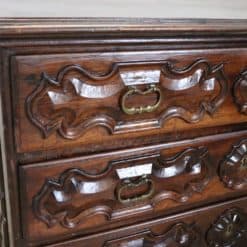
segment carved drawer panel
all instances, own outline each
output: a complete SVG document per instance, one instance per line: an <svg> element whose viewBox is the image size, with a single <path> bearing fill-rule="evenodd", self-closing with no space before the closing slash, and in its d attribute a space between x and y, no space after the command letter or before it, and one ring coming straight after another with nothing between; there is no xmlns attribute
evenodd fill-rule
<svg viewBox="0 0 247 247"><path fill-rule="evenodd" d="M43 240L67 238L72 235L81 235L121 226L162 215L187 209L194 206L246 194L246 175L247 135L245 140L242 132L234 135L222 135L194 140L192 145L190 141L178 143L172 148L166 144L138 149L122 151L44 163L33 164L20 167L22 214L25 238L35 243ZM228 180L233 181L240 186L229 186ZM234 159L234 165L229 164Z"/></svg>
<svg viewBox="0 0 247 247"><path fill-rule="evenodd" d="M50 245L50 247L63 247L67 246L82 247L91 245L97 247L181 247L245 247L247 239L247 197L241 199L227 202L203 208L199 208L195 210L186 212L185 214L178 214L171 217L163 218L144 223L123 228L119 230L115 230L108 232L90 236L79 239L73 241Z"/></svg>
<svg viewBox="0 0 247 247"><path fill-rule="evenodd" d="M238 85L237 78L241 71L246 66L247 54L246 49L230 50L223 50L187 51L117 52L46 55L39 55L17 56L12 58L13 86L15 102L14 106L17 151L21 153L32 152L32 156L22 155L21 159L25 162L44 159L44 155L41 151L45 151L46 158L51 158L71 155L73 153L78 153L107 150L160 141L161 133L166 141L174 139L174 130L182 137L196 136L197 130L204 128L204 134L213 133L213 126L228 126L238 123L246 123L246 115L239 112L237 105L243 99L238 97L237 88L233 94L232 89L234 82ZM48 150L56 148L56 152Z"/></svg>

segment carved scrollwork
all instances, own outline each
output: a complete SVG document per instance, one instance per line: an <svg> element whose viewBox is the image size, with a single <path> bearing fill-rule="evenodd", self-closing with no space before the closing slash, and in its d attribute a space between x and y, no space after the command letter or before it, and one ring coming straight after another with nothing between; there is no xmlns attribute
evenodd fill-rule
<svg viewBox="0 0 247 247"><path fill-rule="evenodd" d="M222 163L220 166L220 177L227 187L235 189L240 189L247 186L247 141L246 139L241 141L238 145L234 146L231 152Z"/></svg>
<svg viewBox="0 0 247 247"><path fill-rule="evenodd" d="M237 80L234 85L234 91L233 89L234 99L236 103L239 107L241 113L246 114L247 114L247 71L243 71L245 72L242 72Z"/></svg>
<svg viewBox="0 0 247 247"><path fill-rule="evenodd" d="M127 239L123 240L110 241L103 246L108 247L154 247L158 246L175 247L183 247L187 246L194 247L199 247L201 242L201 236L197 229L194 225L188 225L184 223L179 223L173 226L169 230L163 234L158 235L154 234L150 231L143 235L139 238L134 238L128 237Z"/></svg>
<svg viewBox="0 0 247 247"><path fill-rule="evenodd" d="M193 194L202 192L212 177L212 164L209 164L209 156L206 148L201 147L187 149L174 157L166 158L158 155L142 158L133 158L129 160L111 162L106 169L96 174L90 174L83 170L78 168L70 169L63 172L58 179L47 179L40 191L33 199L33 210L36 217L46 223L48 227L52 227L58 223L65 228L73 228L84 222L91 217L99 215L103 216L105 221L111 221L120 217L129 217L129 208L139 203L147 207L140 207L139 211L135 209L135 213L141 213L154 210L157 205L164 200L171 200L182 203L188 200ZM145 163L152 166L151 173L145 175L145 179L139 179L143 174L131 176L130 173L136 172L141 162L141 169ZM120 178L118 172L121 167L121 173L125 178ZM129 181L127 185L123 182L126 180L126 176L129 176ZM182 182L177 183L179 177ZM145 190L141 194L139 194L142 189ZM140 182L135 182L138 178ZM138 200L133 199L138 197Z"/></svg>
<svg viewBox="0 0 247 247"><path fill-rule="evenodd" d="M214 66L204 59L200 59L187 66L180 68L175 66L174 62L168 61L134 62L114 63L108 72L104 73L94 73L89 71L78 65L70 65L62 68L57 75L56 79L53 79L44 72L39 85L26 100L26 104L27 114L29 118L42 132L46 138L52 133L57 132L64 138L71 139L75 139L80 137L90 129L99 126L106 128L111 134L143 130L150 128L161 128L168 119L175 118L179 118L189 123L194 123L200 121L206 113L212 115L220 106L224 101L226 97L228 89L228 85L223 72L223 64ZM144 97L148 94L156 93L156 103L152 103L148 102L143 105L134 106L127 102L127 98L139 96ZM172 100L177 97L178 91L183 91L184 96L192 97L186 101L193 101L190 105L184 107L183 103L178 104ZM142 118L137 120L132 114L143 113ZM151 86L151 89L147 91L140 89L141 86ZM155 110L155 117L147 114ZM195 90L188 94L185 90ZM165 94L169 96L165 99L161 96ZM126 97L126 92L132 92ZM122 105L118 105L122 98ZM195 109L190 108L193 104ZM195 105L195 98L198 102ZM131 90L135 87L135 91ZM198 97L194 97L195 93Z"/></svg>
<svg viewBox="0 0 247 247"><path fill-rule="evenodd" d="M242 244L242 242L246 243L247 239L247 215L239 209L234 208L227 211L212 225L207 234L207 241L210 247L227 247L242 246L244 245L239 245L240 241Z"/></svg>

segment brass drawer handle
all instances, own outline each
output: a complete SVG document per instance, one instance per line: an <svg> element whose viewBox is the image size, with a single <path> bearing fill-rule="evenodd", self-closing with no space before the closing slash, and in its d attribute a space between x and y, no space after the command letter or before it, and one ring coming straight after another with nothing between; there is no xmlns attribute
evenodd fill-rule
<svg viewBox="0 0 247 247"><path fill-rule="evenodd" d="M154 111L158 108L161 103L162 99L162 93L160 89L160 88L153 84L152 84L144 91L142 91L134 86L130 87L128 91L124 94L121 101L121 105L122 109L125 113L129 115L145 113L149 113ZM157 93L157 101L154 105L150 105L137 107L127 107L126 105L126 101L128 97L135 94L144 95L150 94L153 93Z"/></svg>
<svg viewBox="0 0 247 247"><path fill-rule="evenodd" d="M142 177L137 180L138 181L133 182L128 179L127 179L122 182L117 190L117 198L119 202L124 204L127 203L135 202L144 200L149 198L153 195L154 191L154 183L152 179L145 177L147 176L142 176ZM125 198L122 196L122 192L125 190L129 190L130 191L133 189L145 184L148 185L148 191L145 193L144 194L133 197Z"/></svg>

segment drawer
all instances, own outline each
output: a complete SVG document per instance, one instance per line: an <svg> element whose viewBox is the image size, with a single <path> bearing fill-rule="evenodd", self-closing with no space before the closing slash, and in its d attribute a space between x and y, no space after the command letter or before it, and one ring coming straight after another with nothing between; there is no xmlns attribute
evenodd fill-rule
<svg viewBox="0 0 247 247"><path fill-rule="evenodd" d="M20 167L20 180L22 211L22 225L24 229L24 238L33 243L39 243L43 241L54 241L91 233L114 228L185 210L201 205L228 199L246 194L247 176L247 132L238 132L234 134L211 136L175 143L158 145L109 153L105 153L77 158L25 165Z"/></svg>
<svg viewBox="0 0 247 247"><path fill-rule="evenodd" d="M247 49L212 49L204 50L144 51L108 52L67 54L17 55L12 58L13 96L14 104L16 149L20 156L21 162L25 163L57 158L98 151L115 150L120 148L135 147L152 143L157 143L189 138L216 133L244 129L247 120L245 108L246 100L246 83L244 70L247 60Z"/></svg>
<svg viewBox="0 0 247 247"><path fill-rule="evenodd" d="M227 202L186 212L185 214L178 214L171 217L163 218L148 222L123 228L124 229L110 231L106 233L102 233L64 243L49 245L51 247L86 247L90 245L97 247L151 247L162 246L173 247L171 246L181 247L185 246L192 247L205 247L209 246L216 247L216 246L223 247L229 246L234 247L245 247L247 239L247 197L241 199Z"/></svg>

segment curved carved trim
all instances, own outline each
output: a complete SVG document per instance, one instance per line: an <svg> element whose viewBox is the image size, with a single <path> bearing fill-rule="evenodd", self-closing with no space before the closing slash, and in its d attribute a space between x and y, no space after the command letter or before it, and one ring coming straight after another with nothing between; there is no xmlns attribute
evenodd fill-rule
<svg viewBox="0 0 247 247"><path fill-rule="evenodd" d="M112 169L112 165L109 165L107 169L95 175L87 173L80 169L74 168L67 170L62 174L58 180L52 179L47 179L41 190L39 194L34 197L33 202L33 209L36 216L48 225L48 227L51 227L59 222L63 226L68 228L72 228L79 224L78 219L83 218L87 218L91 216L99 214L104 215L107 219L111 218L112 209L110 207L102 205L96 206L89 209L84 210L80 213L74 218L69 218L69 214L65 211L61 213L55 214L51 214L45 207L45 203L52 193L56 197L58 202L67 202L73 199L73 194L78 193L83 193L80 188L80 184L75 178L76 176L80 176L86 180L89 179L99 179L107 175ZM106 185L102 187L102 191L109 189L108 186L112 184Z"/></svg>
<svg viewBox="0 0 247 247"><path fill-rule="evenodd" d="M175 118L179 118L189 123L194 123L200 121L206 113L213 114L225 100L228 89L228 84L223 72L223 63L213 67L207 60L200 59L185 67L179 69L170 61L131 62L121 63L114 63L108 72L104 74L91 72L77 65L70 65L60 70L55 80L51 79L47 74L43 73L39 85L26 100L26 104L27 114L29 118L42 132L46 138L52 133L56 131L63 137L69 139L75 139L80 137L90 129L99 126L106 128L111 134L134 131L144 130L148 128L161 128L168 119ZM162 87L170 90L177 91L192 88L197 84L201 86L201 90L208 91L215 91L208 85L218 83L220 88L219 93L210 100L206 100L202 97L197 112L192 112L182 106L173 106L163 109L157 119L148 119L140 121L131 121L127 122L120 119L118 120L109 108L103 108L93 116L83 120L78 116L76 111L69 107L69 104L65 107L58 109L51 107L48 114L45 115L41 113L39 108L42 103L42 99L48 95L55 105L58 100L61 103L67 103L75 99L79 100L83 98L93 98L99 100L118 94L125 90L126 86L135 86L134 84L128 85L129 81L123 81L121 75L121 70L126 70L133 71L132 66L136 67L140 67L140 73L145 74L147 72L139 66L157 66L161 74L170 82L164 83L160 82ZM90 81L82 81L76 78L76 76L66 79L70 72L75 73ZM156 79L158 73L154 73L156 78L146 78L142 84L147 84L150 80L154 83L159 83ZM113 111L117 110L120 107L116 105ZM186 78L189 80L180 81L181 78ZM66 95L69 91L71 95ZM99 81L101 84L96 85ZM125 113L119 112L120 115Z"/></svg>
<svg viewBox="0 0 247 247"><path fill-rule="evenodd" d="M239 209L234 208L227 211L212 225L207 234L207 241L210 247L227 247L240 246L236 244L243 238L247 240L247 215Z"/></svg>
<svg viewBox="0 0 247 247"><path fill-rule="evenodd" d="M247 114L247 70L243 72L242 72L239 77L237 81L235 82L233 90L234 98L235 102L239 107L241 113L246 114Z"/></svg>
<svg viewBox="0 0 247 247"><path fill-rule="evenodd" d="M227 187L234 189L239 189L243 188L247 186L247 139L241 141L238 145L233 146L233 148L231 152L222 163L220 166L220 177Z"/></svg>
<svg viewBox="0 0 247 247"><path fill-rule="evenodd" d="M104 245L106 247L115 247L119 246L124 247L135 246L142 247L146 246L150 247L161 246L171 247L173 246L182 247L186 246L195 247L199 247L200 245L201 240L201 236L200 234L194 225L188 225L184 223L179 223L171 227L171 229L164 233L160 235L156 235L149 231L141 236L140 238L133 238L129 237L124 240L120 240L112 241L109 242Z"/></svg>
<svg viewBox="0 0 247 247"><path fill-rule="evenodd" d="M123 164L123 161L116 161L110 163L106 169L96 174L91 174L87 173L81 169L76 168L67 170L61 174L58 179L47 179L40 191L33 199L33 210L36 217L46 223L50 228L58 223L67 228L73 228L82 223L89 218L96 215L100 215L104 216L106 221L129 216L129 212L128 208L132 206L133 199L126 203L122 204L114 195L118 195L118 189L125 180L118 179L116 175L118 166ZM174 157L166 159L163 157L145 157L145 162L151 162L153 167L152 172L148 181L152 181L152 191L148 197L141 197L146 205L145 209L140 207L139 213L148 210L153 210L157 204L164 200L173 200L179 202L185 202L195 193L201 193L209 182L212 176L212 164L209 165L207 148L199 147L201 148L191 148L184 151ZM166 183L162 183L164 179L169 179L174 185L174 191L165 190ZM178 185L176 178L184 174L188 177L184 183L179 185L180 189L176 190ZM75 197L81 201L81 206L75 208L72 203ZM129 161L124 160L124 163L129 165L137 162L134 158ZM126 205L119 211L114 209L121 205ZM126 189L131 188L130 192L133 193L133 187L126 186ZM85 203L86 200L92 200L89 202Z"/></svg>

